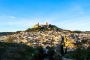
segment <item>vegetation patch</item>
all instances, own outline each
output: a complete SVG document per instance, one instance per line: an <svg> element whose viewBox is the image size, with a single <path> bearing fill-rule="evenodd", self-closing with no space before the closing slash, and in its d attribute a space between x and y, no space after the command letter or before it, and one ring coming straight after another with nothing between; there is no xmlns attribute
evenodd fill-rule
<svg viewBox="0 0 90 60"><path fill-rule="evenodd" d="M0 42L0 60L29 60L33 57L32 54L37 54L38 52L39 51L35 48L33 48L23 44L11 43Z"/></svg>

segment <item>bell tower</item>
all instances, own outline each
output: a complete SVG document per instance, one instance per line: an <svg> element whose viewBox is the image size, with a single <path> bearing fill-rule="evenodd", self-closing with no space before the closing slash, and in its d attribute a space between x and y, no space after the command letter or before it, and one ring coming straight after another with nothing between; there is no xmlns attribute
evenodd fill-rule
<svg viewBox="0 0 90 60"><path fill-rule="evenodd" d="M39 24L38 22L38 26L39 28Z"/></svg>
<svg viewBox="0 0 90 60"><path fill-rule="evenodd" d="M48 23L47 21L46 24L47 28L49 24Z"/></svg>

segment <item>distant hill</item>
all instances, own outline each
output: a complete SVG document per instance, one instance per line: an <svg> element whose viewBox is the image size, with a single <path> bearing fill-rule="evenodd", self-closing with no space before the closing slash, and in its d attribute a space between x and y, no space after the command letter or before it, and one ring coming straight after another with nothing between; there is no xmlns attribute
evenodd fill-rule
<svg viewBox="0 0 90 60"><path fill-rule="evenodd" d="M11 34L15 32L0 32L0 36L10 35Z"/></svg>
<svg viewBox="0 0 90 60"><path fill-rule="evenodd" d="M85 33L90 34L90 31L83 31L83 33Z"/></svg>

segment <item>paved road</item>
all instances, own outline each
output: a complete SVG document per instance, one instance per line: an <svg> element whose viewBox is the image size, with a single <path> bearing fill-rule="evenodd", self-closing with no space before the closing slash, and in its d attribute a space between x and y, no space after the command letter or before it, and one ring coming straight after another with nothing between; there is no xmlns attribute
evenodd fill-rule
<svg viewBox="0 0 90 60"><path fill-rule="evenodd" d="M49 60L49 57L45 57L44 60Z"/></svg>
<svg viewBox="0 0 90 60"><path fill-rule="evenodd" d="M46 60L50 60L48 59L43 59Z"/></svg>

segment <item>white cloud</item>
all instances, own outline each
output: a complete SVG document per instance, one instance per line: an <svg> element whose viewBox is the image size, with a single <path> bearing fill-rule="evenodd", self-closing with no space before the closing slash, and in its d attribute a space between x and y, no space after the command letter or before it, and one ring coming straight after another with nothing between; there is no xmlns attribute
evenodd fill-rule
<svg viewBox="0 0 90 60"><path fill-rule="evenodd" d="M8 16L11 18L16 18L13 16Z"/></svg>
<svg viewBox="0 0 90 60"><path fill-rule="evenodd" d="M80 5L75 3L71 3L72 5L71 11L81 14L85 14L84 9L83 11L83 6Z"/></svg>
<svg viewBox="0 0 90 60"><path fill-rule="evenodd" d="M2 15L1 14L0 19L5 19L12 18L16 18L13 16Z"/></svg>

